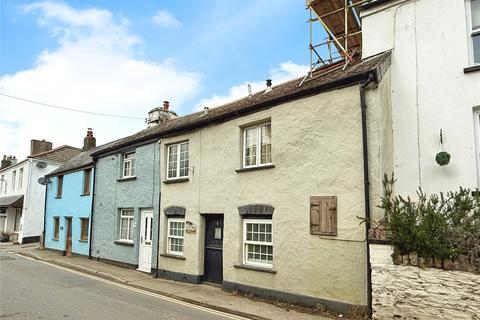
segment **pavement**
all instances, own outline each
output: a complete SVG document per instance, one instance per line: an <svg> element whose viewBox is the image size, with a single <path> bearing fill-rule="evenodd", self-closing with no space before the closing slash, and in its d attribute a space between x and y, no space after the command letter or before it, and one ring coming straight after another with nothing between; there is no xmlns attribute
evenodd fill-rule
<svg viewBox="0 0 480 320"><path fill-rule="evenodd" d="M53 274L61 271L52 265L75 271L80 278L82 274L89 277L89 281L96 281L101 280L109 282L111 287L116 284L176 301L194 306L249 319L260 320L269 319L280 320L284 319L313 320L332 319L311 309L296 307L281 303L271 303L237 294L224 292L220 287L204 284L189 284L158 278L154 278L149 274L100 262L83 257L65 257L56 252L40 249L38 244L16 245L0 243L0 251L11 256L19 255L30 258L29 263L36 263L43 262L43 268L49 268ZM0 300L0 318L4 317L4 307L10 305L7 300L4 301L4 290L6 286L12 289L10 281L20 279L24 280L22 275L7 269L3 266L13 265L8 261L1 261L0 276ZM84 318L109 319L120 319L117 313L114 318L112 314L92 315ZM171 316L163 319L183 319L174 307ZM124 304L128 305L129 299L111 304L115 308ZM27 284L36 282L31 280L26 282L24 290L30 290ZM200 316L195 318L190 315L184 319L205 319ZM210 314L206 319L225 319L214 317ZM61 290L57 290L56 295L64 296ZM143 301L139 306L148 305L148 301ZM103 297L104 293L99 290L96 294ZM88 306L90 301L80 301ZM57 283L55 287L62 287L62 283ZM10 273L15 276L6 276L6 273ZM132 298L136 305L138 299ZM51 295L52 290L45 288ZM60 279L68 279L68 277L60 277ZM96 310L94 307L87 310ZM62 269L62 273L68 272ZM139 313L135 312L137 318Z"/></svg>

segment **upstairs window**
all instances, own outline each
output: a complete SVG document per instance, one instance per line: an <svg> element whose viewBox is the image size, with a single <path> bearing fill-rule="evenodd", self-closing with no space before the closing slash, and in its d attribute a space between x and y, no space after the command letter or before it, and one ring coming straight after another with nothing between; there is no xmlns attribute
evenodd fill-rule
<svg viewBox="0 0 480 320"><path fill-rule="evenodd" d="M259 166L271 164L272 160L271 147L271 123L265 123L245 128L243 131L243 167L246 168Z"/></svg>
<svg viewBox="0 0 480 320"><path fill-rule="evenodd" d="M12 173L12 177L11 190L15 190L16 176L16 171L15 169Z"/></svg>
<svg viewBox="0 0 480 320"><path fill-rule="evenodd" d="M91 178L91 174L92 170L91 169L87 169L83 171L83 195L89 195L90 193Z"/></svg>
<svg viewBox="0 0 480 320"><path fill-rule="evenodd" d="M63 185L63 175L59 175L61 176L57 176L57 185L56 196L57 198L61 198L62 197Z"/></svg>
<svg viewBox="0 0 480 320"><path fill-rule="evenodd" d="M480 64L480 0L471 0L471 33L472 43L473 59L474 64Z"/></svg>
<svg viewBox="0 0 480 320"><path fill-rule="evenodd" d="M184 142L182 143L174 144L168 146L167 159L167 179L175 179L188 177L189 171L189 142Z"/></svg>
<svg viewBox="0 0 480 320"><path fill-rule="evenodd" d="M135 153L133 152L129 153L127 153L124 155L123 164L123 177L125 178L127 177L131 177L135 176Z"/></svg>
<svg viewBox="0 0 480 320"><path fill-rule="evenodd" d="M25 169L21 168L19 170L18 186L18 187L20 190L23 186L23 174L24 170Z"/></svg>
<svg viewBox="0 0 480 320"><path fill-rule="evenodd" d="M3 190L5 194L7 189L6 183L7 185L7 181L4 179L4 175L1 175L0 180L0 194Z"/></svg>

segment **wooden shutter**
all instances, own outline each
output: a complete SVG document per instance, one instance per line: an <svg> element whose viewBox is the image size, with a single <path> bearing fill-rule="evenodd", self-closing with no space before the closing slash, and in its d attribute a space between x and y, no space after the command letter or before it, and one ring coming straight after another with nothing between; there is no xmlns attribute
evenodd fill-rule
<svg viewBox="0 0 480 320"><path fill-rule="evenodd" d="M328 235L337 236L337 200L336 196L310 196L310 230L311 234L324 235Z"/></svg>

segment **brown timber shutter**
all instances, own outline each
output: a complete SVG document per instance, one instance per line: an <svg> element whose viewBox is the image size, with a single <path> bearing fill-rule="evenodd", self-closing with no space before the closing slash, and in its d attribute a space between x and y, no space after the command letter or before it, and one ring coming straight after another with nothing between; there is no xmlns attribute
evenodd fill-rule
<svg viewBox="0 0 480 320"><path fill-rule="evenodd" d="M310 224L311 234L324 235L329 235L336 236L337 232L337 196L310 196Z"/></svg>

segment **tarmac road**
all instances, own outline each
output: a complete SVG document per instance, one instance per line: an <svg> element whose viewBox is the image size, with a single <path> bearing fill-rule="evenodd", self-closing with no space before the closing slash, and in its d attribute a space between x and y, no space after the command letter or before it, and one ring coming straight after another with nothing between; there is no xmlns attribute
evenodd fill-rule
<svg viewBox="0 0 480 320"><path fill-rule="evenodd" d="M142 290L128 288L93 277L64 269L58 267L5 252L0 252L0 319L60 319L64 320L83 319L127 320L143 319L147 320L156 319L178 319L207 320L245 319L240 317L180 302L176 302Z"/></svg>

